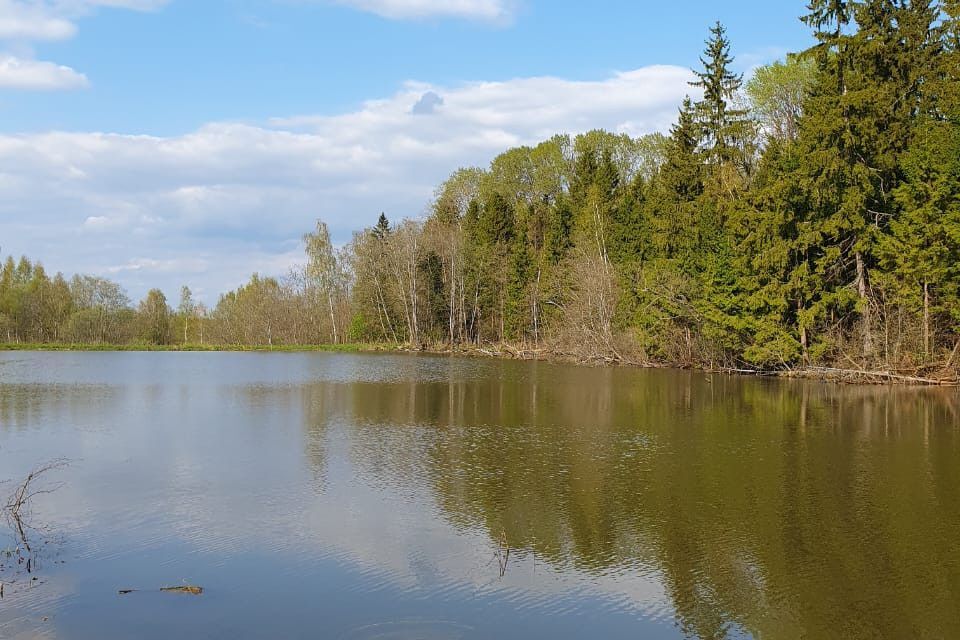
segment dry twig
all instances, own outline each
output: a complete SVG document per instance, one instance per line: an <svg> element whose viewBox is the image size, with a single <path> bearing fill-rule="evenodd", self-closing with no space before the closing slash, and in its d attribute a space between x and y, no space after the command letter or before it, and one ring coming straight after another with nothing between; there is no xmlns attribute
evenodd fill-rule
<svg viewBox="0 0 960 640"><path fill-rule="evenodd" d="M11 495L3 507L3 511L8 523L16 532L20 543L29 553L31 549L26 530L35 528L29 521L32 499L39 495L49 494L62 487L63 482L45 487L38 487L38 482L45 474L66 467L70 462L65 459L58 459L46 463L32 470Z"/></svg>

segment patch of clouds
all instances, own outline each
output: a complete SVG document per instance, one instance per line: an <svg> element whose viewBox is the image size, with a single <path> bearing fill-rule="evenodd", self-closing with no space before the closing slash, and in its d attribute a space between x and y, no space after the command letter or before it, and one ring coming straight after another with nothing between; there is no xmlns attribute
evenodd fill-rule
<svg viewBox="0 0 960 640"><path fill-rule="evenodd" d="M442 106L444 102L442 97L432 91L428 91L421 96L421 98L413 105L411 112L415 115L429 115L433 113L437 107Z"/></svg>
<svg viewBox="0 0 960 640"><path fill-rule="evenodd" d="M111 266L104 269L105 273L116 274L128 271L148 271L154 273L201 273L206 270L209 264L204 258L178 258L161 260L149 258L134 258L124 264Z"/></svg>
<svg viewBox="0 0 960 640"><path fill-rule="evenodd" d="M111 218L104 216L88 216L84 222L84 227L95 229L101 229L111 225Z"/></svg>
<svg viewBox="0 0 960 640"><path fill-rule="evenodd" d="M68 39L74 36L76 32L76 27L74 23L52 11L48 5L35 2L27 2L12 0L1 0L0 5L0 39L8 41L52 41Z"/></svg>
<svg viewBox="0 0 960 640"><path fill-rule="evenodd" d="M90 85L84 74L64 65L23 56L22 51L31 49L31 45L36 42L65 40L74 37L77 32L77 20L100 7L144 11L151 11L161 8L169 0L0 0L0 41L7 51L0 53L0 90L59 90L84 88ZM20 54L14 56L14 49Z"/></svg>
<svg viewBox="0 0 960 640"><path fill-rule="evenodd" d="M399 20L413 20L433 18L453 18L494 23L508 23L513 20L518 4L513 0L331 0L336 4L375 14L388 19Z"/></svg>
<svg viewBox="0 0 960 640"><path fill-rule="evenodd" d="M69 67L49 62L23 59L10 55L0 54L0 89L10 89L44 91L85 88L89 84L86 76Z"/></svg>
<svg viewBox="0 0 960 640"><path fill-rule="evenodd" d="M185 135L167 137L96 132L53 132L0 136L0 230L4 253L26 253L44 262L50 271L101 273L118 279L136 299L155 285L174 296L182 283L208 293L207 303L216 303L215 294L242 284L253 271L278 276L302 259L301 236L320 218L328 223L336 243L347 243L354 231L373 224L382 210L393 220L423 215L436 186L459 166L483 166L511 146L536 143L562 132L574 134L599 127L635 135L668 129L689 86L690 70L671 66L652 66L585 81L543 77L442 86L410 81L392 96L363 103L356 110L335 115L304 115L275 119L263 124L213 122ZM429 117L415 114L417 104L434 103L428 96L442 97L442 109L435 104Z"/></svg>

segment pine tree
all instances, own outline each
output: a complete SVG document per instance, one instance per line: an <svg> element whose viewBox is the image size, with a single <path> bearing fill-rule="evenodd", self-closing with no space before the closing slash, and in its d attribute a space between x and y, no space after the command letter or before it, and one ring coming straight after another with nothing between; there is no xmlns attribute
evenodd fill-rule
<svg viewBox="0 0 960 640"><path fill-rule="evenodd" d="M733 217L731 227L740 230L736 240L738 249L734 268L738 277L737 293L745 322L747 337L742 344L743 356L748 362L764 366L778 366L799 360L807 361L813 318L811 314L823 286L822 279L812 264L818 250L819 235L810 228L807 192L798 178L801 174L798 144L774 141L768 147L758 168L749 194Z"/></svg>
<svg viewBox="0 0 960 640"><path fill-rule="evenodd" d="M481 210L478 222L478 228L481 238L487 246L503 248L508 246L513 237L515 224L513 207L501 193L493 193Z"/></svg>
<svg viewBox="0 0 960 640"><path fill-rule="evenodd" d="M672 127L667 146L666 159L651 187L647 206L652 232L655 255L685 263L692 260L698 243L694 202L703 192L703 168L698 151L701 137L694 116L694 108L690 99L686 98L680 111L677 123Z"/></svg>
<svg viewBox="0 0 960 640"><path fill-rule="evenodd" d="M700 59L704 69L694 72L698 79L690 84L702 90L703 98L695 104L696 120L700 128L700 140L708 165L719 167L731 163L739 167L744 167L745 144L749 136L750 123L745 110L734 108L733 102L742 85L742 75L733 73L730 68L734 60L730 53L730 43L722 23L718 22L710 29L711 37L707 40L704 54Z"/></svg>
<svg viewBox="0 0 960 640"><path fill-rule="evenodd" d="M374 237L379 240L384 240L390 233L391 229L390 224L385 214L383 211L380 215L376 224L373 228L371 232Z"/></svg>
<svg viewBox="0 0 960 640"><path fill-rule="evenodd" d="M889 235L884 237L881 253L903 300L922 317L923 353L928 358L932 353L935 316L945 314L952 329L960 325L960 217L960 124L947 121L927 122L910 152L903 159L905 182L896 189L894 196L902 210L901 216L891 222Z"/></svg>
<svg viewBox="0 0 960 640"><path fill-rule="evenodd" d="M525 237L518 232L512 242L506 292L505 322L508 339L518 339L523 340L530 324L530 307L528 293L532 264Z"/></svg>
<svg viewBox="0 0 960 640"><path fill-rule="evenodd" d="M573 211L568 197L561 196L555 206L551 208L545 233L545 244L546 256L550 264L555 265L559 264L572 246Z"/></svg>
<svg viewBox="0 0 960 640"><path fill-rule="evenodd" d="M650 234L644 215L644 211L648 185L642 176L638 175L634 180L622 193L613 207L611 214L610 247L609 251L611 259L615 264L623 264L639 262L650 256Z"/></svg>
<svg viewBox="0 0 960 640"><path fill-rule="evenodd" d="M620 176L609 149L601 150L590 149L580 154L576 160L570 188L570 195L575 211L575 231L577 245L588 247L604 261L608 262L612 212L616 202L620 185Z"/></svg>

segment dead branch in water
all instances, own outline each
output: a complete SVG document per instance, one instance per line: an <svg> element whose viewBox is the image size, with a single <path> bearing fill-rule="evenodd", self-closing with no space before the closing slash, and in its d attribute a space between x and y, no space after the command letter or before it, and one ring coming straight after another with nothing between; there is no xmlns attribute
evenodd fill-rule
<svg viewBox="0 0 960 640"><path fill-rule="evenodd" d="M168 587L159 588L161 592L179 593L193 595L200 595L204 592L202 587L190 585L182 585L184 586Z"/></svg>
<svg viewBox="0 0 960 640"><path fill-rule="evenodd" d="M202 595L204 591L202 587L191 585L181 585L183 586L167 587L161 587L158 592L171 593L176 593L192 595ZM142 591L138 589L122 589L117 591L119 595L126 595Z"/></svg>
<svg viewBox="0 0 960 640"><path fill-rule="evenodd" d="M70 462L65 459L58 459L46 463L31 471L11 495L4 506L3 511L8 523L15 531L21 544L28 553L32 551L27 533L27 529L36 529L29 521L32 500L37 496L51 493L62 487L64 483L57 483L46 488L38 487L39 480L45 475L53 471L66 467Z"/></svg>
<svg viewBox="0 0 960 640"><path fill-rule="evenodd" d="M496 556L499 564L499 574L502 579L505 575L509 560L511 549L507 540L507 536L505 530L503 530L497 542Z"/></svg>

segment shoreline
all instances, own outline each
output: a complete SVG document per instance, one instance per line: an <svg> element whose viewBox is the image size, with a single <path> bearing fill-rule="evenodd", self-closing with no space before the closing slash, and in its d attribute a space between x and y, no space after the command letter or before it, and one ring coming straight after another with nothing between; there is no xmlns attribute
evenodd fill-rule
<svg viewBox="0 0 960 640"><path fill-rule="evenodd" d="M524 360L575 364L583 366L691 370L705 373L788 379L803 379L838 384L955 388L960 387L960 371L941 369L937 377L921 374L924 370L847 369L827 366L810 366L779 370L764 370L742 369L686 364L630 361L611 357L585 356L542 349L528 350L505 344L482 347L428 347L417 349L405 344L361 343L306 345L158 345L136 344L123 345L68 343L0 343L0 352L30 351L35 352L174 352L197 353L389 353L471 357L510 360Z"/></svg>
<svg viewBox="0 0 960 640"><path fill-rule="evenodd" d="M177 352L266 352L291 353L324 352L367 353L400 351L400 345L387 345L358 343L344 344L298 345L203 345L197 344L175 345L159 345L137 344L122 345L73 343L0 343L0 352Z"/></svg>

